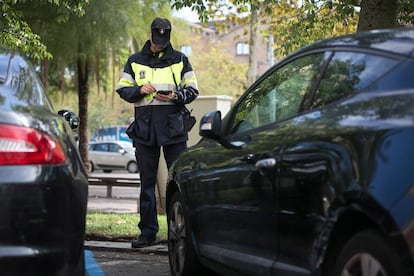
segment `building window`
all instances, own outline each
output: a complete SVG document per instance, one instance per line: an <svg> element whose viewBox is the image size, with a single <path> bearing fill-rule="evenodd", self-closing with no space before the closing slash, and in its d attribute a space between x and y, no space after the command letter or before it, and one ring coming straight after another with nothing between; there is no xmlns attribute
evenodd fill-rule
<svg viewBox="0 0 414 276"><path fill-rule="evenodd" d="M180 51L188 57L190 57L192 53L192 49L191 46L186 45L182 45L184 46L181 46Z"/></svg>
<svg viewBox="0 0 414 276"><path fill-rule="evenodd" d="M249 53L249 45L247 43L243 42L238 42L236 45L236 55L248 55Z"/></svg>

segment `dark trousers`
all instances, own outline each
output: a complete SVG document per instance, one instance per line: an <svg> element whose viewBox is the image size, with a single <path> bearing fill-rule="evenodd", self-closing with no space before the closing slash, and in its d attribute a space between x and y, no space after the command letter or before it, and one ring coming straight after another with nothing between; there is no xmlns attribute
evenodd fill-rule
<svg viewBox="0 0 414 276"><path fill-rule="evenodd" d="M140 197L140 221L138 224L142 236L151 237L155 236L159 229L157 214L157 209L155 189L160 155L160 146L148 146L140 144L136 144L136 158L140 173L141 186ZM166 163L167 163L167 168L170 168L171 164L175 161L179 154L187 147L186 142L182 142L180 143L164 146L163 147L163 151Z"/></svg>

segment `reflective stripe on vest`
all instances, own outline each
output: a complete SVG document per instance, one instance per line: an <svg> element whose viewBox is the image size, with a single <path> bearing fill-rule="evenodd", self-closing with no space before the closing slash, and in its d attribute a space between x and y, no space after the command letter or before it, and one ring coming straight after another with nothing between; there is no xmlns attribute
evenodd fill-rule
<svg viewBox="0 0 414 276"><path fill-rule="evenodd" d="M150 83L158 90L176 90L176 86L174 80L174 75L178 85L181 81L181 72L183 68L183 61L163 68L153 68L142 64L134 63L130 64L135 75L135 81L138 86L141 86L145 84ZM148 94L141 100L135 103L135 106L156 105L170 105L174 103L170 102L163 102L153 99L153 94Z"/></svg>

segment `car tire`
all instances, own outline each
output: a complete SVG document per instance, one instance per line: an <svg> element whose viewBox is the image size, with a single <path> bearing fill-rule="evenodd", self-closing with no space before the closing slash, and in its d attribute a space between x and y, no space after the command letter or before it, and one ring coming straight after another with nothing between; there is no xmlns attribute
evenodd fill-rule
<svg viewBox="0 0 414 276"><path fill-rule="evenodd" d="M341 276L342 275L357 275L366 276L370 275L385 276L400 276L399 272L403 266L401 258L395 249L378 232L371 230L364 230L350 238L341 251L335 265L334 273L329 273L329 275Z"/></svg>
<svg viewBox="0 0 414 276"><path fill-rule="evenodd" d="M175 192L172 197L171 203L168 210L168 251L170 268L172 276L182 276L203 275L205 272L203 268L198 262L192 242L188 222L188 218L185 212L182 196L179 192Z"/></svg>
<svg viewBox="0 0 414 276"><path fill-rule="evenodd" d="M131 173L137 173L138 171L138 167L136 162L132 161L128 163L127 168L128 172Z"/></svg>

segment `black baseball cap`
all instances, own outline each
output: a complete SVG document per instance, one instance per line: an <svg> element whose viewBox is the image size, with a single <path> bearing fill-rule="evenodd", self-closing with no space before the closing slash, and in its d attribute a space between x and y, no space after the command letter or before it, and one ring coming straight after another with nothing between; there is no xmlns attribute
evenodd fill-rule
<svg viewBox="0 0 414 276"><path fill-rule="evenodd" d="M152 36L151 38L153 43L159 45L163 45L163 46L167 45L170 40L171 29L171 25L169 20L165 18L164 18L156 17L151 24L151 30Z"/></svg>

